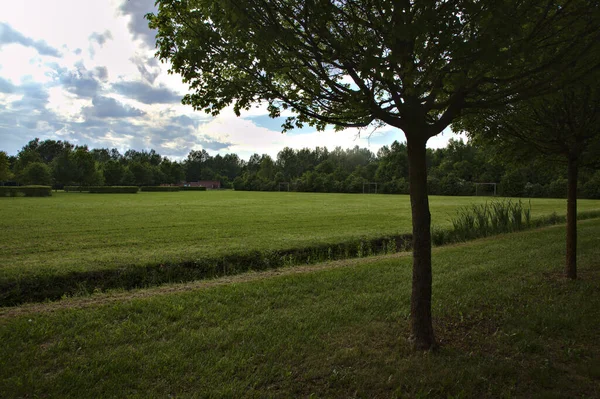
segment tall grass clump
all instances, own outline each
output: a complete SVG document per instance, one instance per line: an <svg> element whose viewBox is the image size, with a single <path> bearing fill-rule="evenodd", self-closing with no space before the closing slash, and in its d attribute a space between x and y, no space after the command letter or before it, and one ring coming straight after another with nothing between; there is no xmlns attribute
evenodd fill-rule
<svg viewBox="0 0 600 399"><path fill-rule="evenodd" d="M522 201L515 202L509 199L482 204L475 204L458 209L457 216L452 221L452 237L454 241L464 241L476 238L497 234L523 230L531 225L531 209L524 207Z"/></svg>

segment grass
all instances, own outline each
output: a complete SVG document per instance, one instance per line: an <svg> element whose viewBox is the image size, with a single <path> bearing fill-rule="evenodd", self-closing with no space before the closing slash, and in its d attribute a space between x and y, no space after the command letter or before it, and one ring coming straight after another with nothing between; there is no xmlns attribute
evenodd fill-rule
<svg viewBox="0 0 600 399"><path fill-rule="evenodd" d="M168 281L181 281L199 278L197 273L210 275L216 260L235 265L238 254L246 259L259 258L257 264L265 263L262 258L276 251L328 246L357 240L391 236L410 232L410 204L407 196L392 196L215 191L196 193L139 193L135 195L94 195L74 193L56 193L52 198L9 198L1 200L0 215L0 280L2 304L59 297L64 294L86 294L97 288L146 286ZM457 208L485 203L486 197L430 197L433 223L437 229L449 227ZM555 212L564 214L565 200L537 199L532 201L532 215L533 219ZM579 205L581 211L599 209L600 201L581 201ZM174 271L172 265L183 265Z"/></svg>
<svg viewBox="0 0 600 399"><path fill-rule="evenodd" d="M0 279L35 273L62 273L120 267L128 265L193 260L201 257L254 251L307 247L316 244L337 243L359 238L411 233L410 204L407 196L382 196L286 193L224 192L177 193L142 193L130 196L109 195L97 196L74 193L56 193L52 198L2 198L0 210ZM458 207L477 202L486 202L483 198L463 197L432 197L431 202L433 224L438 227L451 226L450 219ZM532 200L533 218L555 212L564 214L565 200ZM581 211L600 208L600 201L582 201L579 207Z"/></svg>
<svg viewBox="0 0 600 399"><path fill-rule="evenodd" d="M298 397L459 397L600 397L600 263L600 220L580 221L579 262L581 280L567 281L561 278L564 253L564 226L503 235L458 245L434 249L434 323L442 347L437 353L413 353L407 340L411 270L411 257L399 255L337 262L307 268L294 268L230 277L228 281L165 287L71 299L59 302L0 309L0 396L5 397Z"/></svg>

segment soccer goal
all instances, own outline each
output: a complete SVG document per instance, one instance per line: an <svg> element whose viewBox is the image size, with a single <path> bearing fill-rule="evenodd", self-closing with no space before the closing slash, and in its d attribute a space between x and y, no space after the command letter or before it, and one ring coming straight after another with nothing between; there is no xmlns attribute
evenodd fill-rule
<svg viewBox="0 0 600 399"><path fill-rule="evenodd" d="M476 191L475 195L478 196L496 196L497 194L497 183L475 183L474 182Z"/></svg>
<svg viewBox="0 0 600 399"><path fill-rule="evenodd" d="M374 182L364 182L363 185L363 194L369 194L373 193L376 194L377 192L378 187L378 183Z"/></svg>
<svg viewBox="0 0 600 399"><path fill-rule="evenodd" d="M285 191L289 192L290 191L289 186L289 182L280 182L279 185L279 191Z"/></svg>

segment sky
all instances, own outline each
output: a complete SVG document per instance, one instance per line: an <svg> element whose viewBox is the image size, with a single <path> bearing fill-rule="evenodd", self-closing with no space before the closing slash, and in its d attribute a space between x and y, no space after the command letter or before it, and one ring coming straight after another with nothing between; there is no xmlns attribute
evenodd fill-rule
<svg viewBox="0 0 600 399"><path fill-rule="evenodd" d="M375 131L350 129L335 133L331 127L320 133L310 127L281 134L282 119L269 119L266 107L260 105L237 118L232 108L223 110L219 116L213 117L180 103L187 90L179 75L167 73L169 66L154 57L155 50L154 33L148 27L143 15L156 11L153 0L0 0L0 146L0 150L14 155L33 138L61 140L94 148L116 148L123 152L129 149L142 150L152 149L172 159L184 159L191 150L204 149L211 154L236 153L246 160L254 153L275 155L286 146L297 149L306 147L349 148L359 145L375 152L384 145L405 140L402 131L391 127L381 128ZM428 146L432 148L444 147L450 138L458 138L448 130L429 140Z"/></svg>

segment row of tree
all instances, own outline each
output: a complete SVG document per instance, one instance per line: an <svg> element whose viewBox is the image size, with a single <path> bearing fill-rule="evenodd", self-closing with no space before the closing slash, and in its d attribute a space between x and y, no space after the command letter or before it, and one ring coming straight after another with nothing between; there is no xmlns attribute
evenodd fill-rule
<svg viewBox="0 0 600 399"><path fill-rule="evenodd" d="M247 162L234 154L212 156L204 150L192 150L182 162L173 161L153 150L145 151L128 150L123 155L116 149L90 149L86 146L75 146L66 141L40 140L36 138L23 147L16 156L9 157L0 151L0 181L14 181L20 184L48 184L59 188L65 185L138 185L142 186L179 183L184 181L219 180L223 187L239 190L270 191L285 190L309 192L340 192L357 193L365 191L374 192L376 187L364 183L377 183L376 192L381 193L409 194L407 148L405 143L395 142L380 149L376 154L365 148L343 149L339 147L331 151L323 147L298 149L284 148L275 159L266 154L253 154ZM565 197L567 193L567 170L558 163L548 163L542 158L530 158L521 162L509 162L497 146L475 141L466 143L461 140L451 140L445 149L427 149L428 183L430 193L442 195L474 195L476 182L498 183L497 193L508 196L545 197ZM593 169L584 169L579 176L579 195L588 198L600 198L600 172ZM479 193L493 192L492 186L480 186Z"/></svg>

